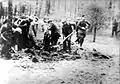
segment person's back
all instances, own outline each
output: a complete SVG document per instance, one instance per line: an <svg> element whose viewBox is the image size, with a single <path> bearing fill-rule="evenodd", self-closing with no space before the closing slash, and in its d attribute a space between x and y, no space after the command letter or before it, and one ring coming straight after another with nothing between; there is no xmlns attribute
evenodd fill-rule
<svg viewBox="0 0 120 84"><path fill-rule="evenodd" d="M72 34L72 28L70 24L66 23L64 25L63 23L62 33L66 36L70 34L71 32Z"/></svg>

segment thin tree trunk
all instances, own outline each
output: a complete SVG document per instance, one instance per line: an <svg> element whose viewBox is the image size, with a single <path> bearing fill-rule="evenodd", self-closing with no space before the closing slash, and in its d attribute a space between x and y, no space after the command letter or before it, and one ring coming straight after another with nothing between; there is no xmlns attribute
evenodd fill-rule
<svg viewBox="0 0 120 84"><path fill-rule="evenodd" d="M67 9L66 4L66 0L65 1L65 16L66 14Z"/></svg>
<svg viewBox="0 0 120 84"><path fill-rule="evenodd" d="M46 0L46 11L45 12L47 13L44 13L48 16L50 13L50 8L51 10L50 4L50 0Z"/></svg>
<svg viewBox="0 0 120 84"><path fill-rule="evenodd" d="M16 16L17 10L17 6L16 4L14 11L14 16Z"/></svg>
<svg viewBox="0 0 120 84"><path fill-rule="evenodd" d="M31 4L30 6L29 17L31 14Z"/></svg>
<svg viewBox="0 0 120 84"><path fill-rule="evenodd" d="M42 6L43 2L43 0L41 0L40 6L39 9L39 13L38 15L40 18Z"/></svg>
<svg viewBox="0 0 120 84"><path fill-rule="evenodd" d="M38 0L36 0L36 6L35 15L39 14L38 13Z"/></svg>
<svg viewBox="0 0 120 84"><path fill-rule="evenodd" d="M97 41L96 40L96 34L97 26L95 25L96 26L92 29L94 29L93 32L93 42Z"/></svg>
<svg viewBox="0 0 120 84"><path fill-rule="evenodd" d="M9 0L8 3L8 24L7 24L9 28L11 28L12 22L12 0Z"/></svg>

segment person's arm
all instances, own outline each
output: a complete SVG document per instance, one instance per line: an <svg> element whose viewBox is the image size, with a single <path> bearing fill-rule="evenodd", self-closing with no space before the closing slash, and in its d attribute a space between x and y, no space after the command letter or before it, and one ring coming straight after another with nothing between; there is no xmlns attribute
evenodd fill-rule
<svg viewBox="0 0 120 84"><path fill-rule="evenodd" d="M87 26L86 29L89 29L90 27L90 23L86 21Z"/></svg>

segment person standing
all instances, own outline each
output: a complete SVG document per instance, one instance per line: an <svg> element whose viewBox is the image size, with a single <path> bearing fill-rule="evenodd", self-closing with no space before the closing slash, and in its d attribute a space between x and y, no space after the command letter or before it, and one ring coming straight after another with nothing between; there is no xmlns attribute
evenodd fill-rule
<svg viewBox="0 0 120 84"><path fill-rule="evenodd" d="M59 30L55 24L55 23L52 22L54 21L50 20L48 22L49 25L49 29L47 29L51 31L51 44L52 46L57 45L58 40L60 36L59 31Z"/></svg>
<svg viewBox="0 0 120 84"><path fill-rule="evenodd" d="M71 24L66 21L64 21L63 24L62 29L62 33L64 37L66 37L70 34L71 34L73 30L72 31L72 27ZM70 53L71 51L71 36L67 38L63 43L63 50L66 52L68 49Z"/></svg>
<svg viewBox="0 0 120 84"><path fill-rule="evenodd" d="M116 37L117 35L117 33L118 23L116 19L114 19L113 23L112 26L113 24L112 29L112 38L114 35L114 33Z"/></svg>
<svg viewBox="0 0 120 84"><path fill-rule="evenodd" d="M77 34L77 38L76 43L77 41L79 45L80 43L80 47L82 47L84 40L84 39L86 36L86 31L90 26L89 22L86 21L84 17L84 14L82 17L82 20L78 21L76 30Z"/></svg>

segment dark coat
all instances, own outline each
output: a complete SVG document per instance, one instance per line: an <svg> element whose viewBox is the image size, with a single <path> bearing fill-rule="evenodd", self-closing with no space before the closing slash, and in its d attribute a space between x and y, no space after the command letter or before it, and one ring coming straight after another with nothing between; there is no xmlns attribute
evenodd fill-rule
<svg viewBox="0 0 120 84"><path fill-rule="evenodd" d="M70 24L66 24L68 23L64 24L63 23L62 32L65 37L69 35L71 32L72 34L72 25Z"/></svg>

